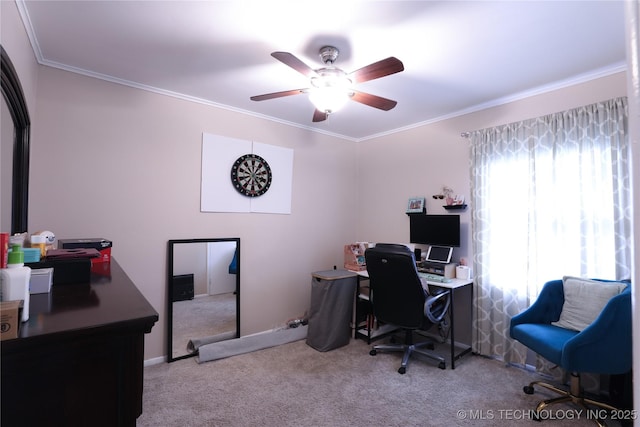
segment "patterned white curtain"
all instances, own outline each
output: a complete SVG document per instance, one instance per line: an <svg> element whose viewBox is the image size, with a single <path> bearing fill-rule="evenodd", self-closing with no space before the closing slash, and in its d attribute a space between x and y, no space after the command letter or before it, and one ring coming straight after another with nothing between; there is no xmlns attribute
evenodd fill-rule
<svg viewBox="0 0 640 427"><path fill-rule="evenodd" d="M532 304L545 282L569 275L610 279L629 279L631 272L631 226L632 220L630 155L627 131L627 98L619 98L563 112L512 124L471 132L471 185L474 268L477 289L474 302L474 351L510 362L524 364L526 359L526 349L509 338L510 318Z"/></svg>

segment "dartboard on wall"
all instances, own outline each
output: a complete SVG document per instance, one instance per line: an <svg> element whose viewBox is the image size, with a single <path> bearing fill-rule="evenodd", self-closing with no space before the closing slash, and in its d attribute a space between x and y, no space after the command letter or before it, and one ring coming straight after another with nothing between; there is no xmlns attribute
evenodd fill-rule
<svg viewBox="0 0 640 427"><path fill-rule="evenodd" d="M293 171L293 149L252 141L211 134L203 133L202 149L201 194L201 212L246 212L282 214L291 214ZM242 165L238 160L245 156L250 156L249 152L266 162L272 175L268 190L265 195L266 188L259 189L254 188L256 195L262 191L262 196L243 195L244 189L237 188L230 178L232 167ZM262 183L267 184L269 179ZM247 183L241 184L246 187Z"/></svg>
<svg viewBox="0 0 640 427"><path fill-rule="evenodd" d="M266 193L271 185L272 179L272 172L270 167L264 158L254 154L246 154L239 157L233 164L231 170L231 181L235 189L241 194L248 197L257 197Z"/></svg>

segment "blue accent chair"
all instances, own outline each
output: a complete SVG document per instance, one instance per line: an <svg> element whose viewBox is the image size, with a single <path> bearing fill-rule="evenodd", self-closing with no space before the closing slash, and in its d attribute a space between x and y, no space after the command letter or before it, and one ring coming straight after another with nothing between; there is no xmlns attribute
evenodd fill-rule
<svg viewBox="0 0 640 427"><path fill-rule="evenodd" d="M228 268L228 273L231 274L237 274L238 272L237 260L238 256L238 251L237 247L233 257L233 258Z"/></svg>
<svg viewBox="0 0 640 427"><path fill-rule="evenodd" d="M624 374L630 371L632 366L631 299L631 286L629 285L619 294L611 298L595 321L580 332L559 327L551 324L559 320L564 302L563 280L555 280L546 283L536 301L528 309L512 318L510 325L510 336L554 364L571 373L570 389L565 390L540 381L535 381L524 387L524 393L534 394L534 386L539 386L558 393L560 397L542 401L537 405L536 414L552 403L571 402L587 409L587 404L608 410L617 410L611 405L586 398L580 384L580 371L601 374ZM595 421L600 426L606 425L600 420Z"/></svg>

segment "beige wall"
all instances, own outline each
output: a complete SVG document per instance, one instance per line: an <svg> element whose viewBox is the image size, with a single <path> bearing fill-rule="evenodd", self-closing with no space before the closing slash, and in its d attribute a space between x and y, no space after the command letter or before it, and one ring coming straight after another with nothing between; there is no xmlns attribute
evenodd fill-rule
<svg viewBox="0 0 640 427"><path fill-rule="evenodd" d="M8 54L19 76L29 110L31 121L34 121L38 74L39 67L27 36L15 2L2 0L0 3L0 42Z"/></svg>
<svg viewBox="0 0 640 427"><path fill-rule="evenodd" d="M463 196L468 202L470 198L469 141L461 137L461 133L536 117L620 96L626 95L626 73L617 74L477 112L419 127L358 144L358 176L360 217L358 223L357 239L367 241L394 241L407 242L409 238L409 219L404 213L408 198L413 197L426 197L427 213L442 214L446 212L441 199L435 200L430 196L440 193L444 184ZM461 247L454 250L453 259L457 262L461 257L471 260L470 207L461 214Z"/></svg>
<svg viewBox="0 0 640 427"><path fill-rule="evenodd" d="M199 237L241 237L241 333L245 335L283 325L287 319L304 314L308 307L310 296L310 273L342 264L342 245L355 239L356 205L352 184L356 179L355 144L228 111L135 89L43 66L40 73L37 105L39 120L33 127L30 229L49 229L61 237L106 237L114 242L113 255L160 314L160 320L147 340L146 359L164 354L166 245L168 239ZM292 215L200 213L201 140L203 132L294 148Z"/></svg>

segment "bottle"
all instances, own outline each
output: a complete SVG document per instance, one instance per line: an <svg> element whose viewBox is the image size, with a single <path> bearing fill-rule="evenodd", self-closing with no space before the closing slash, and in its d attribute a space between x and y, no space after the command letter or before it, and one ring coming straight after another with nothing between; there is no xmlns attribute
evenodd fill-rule
<svg viewBox="0 0 640 427"><path fill-rule="evenodd" d="M21 321L26 322L29 318L29 309L30 295L29 286L31 271L29 267L24 266L24 253L19 245L13 245L11 250L8 255L8 259L7 268L0 270L1 296L1 301L19 300L23 300L23 305Z"/></svg>
<svg viewBox="0 0 640 427"><path fill-rule="evenodd" d="M31 248L38 248L40 251L40 258L45 258L46 254L46 237L42 235L37 235L33 234L35 235L31 235L30 240Z"/></svg>

